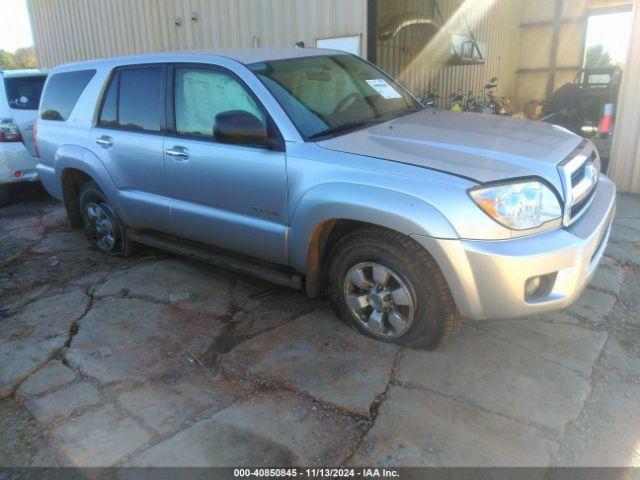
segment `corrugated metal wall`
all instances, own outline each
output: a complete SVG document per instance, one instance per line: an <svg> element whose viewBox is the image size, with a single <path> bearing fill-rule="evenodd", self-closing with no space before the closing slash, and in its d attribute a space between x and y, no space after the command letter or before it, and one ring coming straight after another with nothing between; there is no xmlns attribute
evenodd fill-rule
<svg viewBox="0 0 640 480"><path fill-rule="evenodd" d="M621 89L618 101L618 110L616 118L616 124L608 174L615 182L620 191L640 194L640 91L638 87L640 76L640 0L635 0L634 7L632 37L626 60Z"/></svg>
<svg viewBox="0 0 640 480"><path fill-rule="evenodd" d="M28 0L35 41L36 53L40 66L49 67L72 61L148 52L225 47L276 46L293 46L296 41L303 41L309 46L315 46L316 38L363 34L362 46L366 45L366 0L106 0Z"/></svg>
<svg viewBox="0 0 640 480"><path fill-rule="evenodd" d="M518 67L518 52L519 24L523 2L518 0L437 0L437 4L446 23L446 29L464 33L466 29L465 19L477 40L486 44L486 61L483 65L445 66L432 63L432 51L438 48L435 42L427 46L414 62L410 64L415 40L412 36L411 28L407 28L391 41L378 41L378 64L399 78L419 95L429 90L436 91L440 95L443 106L447 103L449 94L461 90L479 93L491 77L497 76L500 84L497 94L502 96L515 97L516 91L516 79L515 72ZM394 14L406 12L433 14L435 0L378 0L378 26L384 25Z"/></svg>

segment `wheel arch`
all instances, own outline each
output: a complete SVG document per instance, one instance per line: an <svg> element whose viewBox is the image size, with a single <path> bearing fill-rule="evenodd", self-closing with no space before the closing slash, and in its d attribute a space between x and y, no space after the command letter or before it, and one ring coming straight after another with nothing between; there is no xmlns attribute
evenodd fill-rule
<svg viewBox="0 0 640 480"><path fill-rule="evenodd" d="M457 238L457 234L443 214L430 204L421 199L399 192L376 187L346 184L330 184L317 187L308 192L299 203L292 217L291 227L290 260L293 268L306 274L306 292L312 298L321 294L324 260L335 242L345 234L357 228L378 227L394 231L409 237L413 234L433 236L440 238Z"/></svg>
<svg viewBox="0 0 640 480"><path fill-rule="evenodd" d="M121 215L122 210L117 200L116 189L110 177L99 158L89 150L78 146L64 145L57 150L55 158L56 168L60 173L60 182L63 202L72 226L77 227L83 226L78 204L78 195L83 184L89 181L94 181L113 205L114 209Z"/></svg>

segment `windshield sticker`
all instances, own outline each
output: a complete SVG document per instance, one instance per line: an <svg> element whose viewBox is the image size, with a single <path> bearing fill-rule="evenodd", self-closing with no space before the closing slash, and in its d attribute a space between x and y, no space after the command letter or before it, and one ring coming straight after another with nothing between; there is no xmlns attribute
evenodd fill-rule
<svg viewBox="0 0 640 480"><path fill-rule="evenodd" d="M402 98L402 96L388 83L383 79L371 79L365 81L380 95L386 99L393 99Z"/></svg>

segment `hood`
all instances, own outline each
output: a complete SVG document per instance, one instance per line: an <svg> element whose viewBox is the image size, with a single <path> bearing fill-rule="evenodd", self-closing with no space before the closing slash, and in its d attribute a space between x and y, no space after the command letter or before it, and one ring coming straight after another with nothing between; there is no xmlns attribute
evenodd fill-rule
<svg viewBox="0 0 640 480"><path fill-rule="evenodd" d="M582 138L560 127L545 123L499 116L428 109L377 125L317 143L323 148L384 159L437 170L472 179L481 183L534 175L543 177L559 188L559 177L556 166L580 144Z"/></svg>

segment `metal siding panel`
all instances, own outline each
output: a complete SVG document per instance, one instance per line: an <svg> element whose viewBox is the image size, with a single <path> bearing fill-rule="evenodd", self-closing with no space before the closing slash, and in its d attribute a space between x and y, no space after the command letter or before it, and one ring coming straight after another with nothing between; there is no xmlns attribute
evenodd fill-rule
<svg viewBox="0 0 640 480"><path fill-rule="evenodd" d="M428 58L418 60L414 65L410 65L406 48L410 43L409 33L401 32L392 42L378 42L381 66L398 76L417 93L422 94L429 89L437 89L441 97L441 103L446 105L450 93L473 90L476 94L482 93L482 87L491 76L498 75L501 81L500 95L511 96L515 95L515 85L512 79L516 66L514 62L515 56L509 52L513 44L513 35L517 33L517 27L519 20L519 3L514 0L496 0L494 4L482 0L467 0L464 7L471 29L479 40L487 44L486 61L484 65L456 66L436 65L429 63ZM379 3L379 24L384 24L392 15L409 11L430 14L433 10L433 1L424 0L420 2L392 2L384 1ZM461 30L464 24L453 16L460 5L456 0L447 0L437 2L450 30Z"/></svg>
<svg viewBox="0 0 640 480"><path fill-rule="evenodd" d="M262 46L292 46L300 40L313 47L317 38L346 35L364 35L366 27L366 0L325 0L321 2L308 0L84 0L78 6L78 0L29 0L37 55L42 66L52 66L62 63L93 58L159 51L221 47ZM199 21L191 21L193 11L199 14ZM175 19L182 16L182 26L175 26Z"/></svg>
<svg viewBox="0 0 640 480"><path fill-rule="evenodd" d="M633 23L630 46L627 55L621 89L617 105L618 109L609 169L608 174L615 183L620 191L640 194L640 90L636 87L640 81L640 0L635 0L634 4Z"/></svg>

